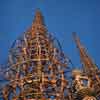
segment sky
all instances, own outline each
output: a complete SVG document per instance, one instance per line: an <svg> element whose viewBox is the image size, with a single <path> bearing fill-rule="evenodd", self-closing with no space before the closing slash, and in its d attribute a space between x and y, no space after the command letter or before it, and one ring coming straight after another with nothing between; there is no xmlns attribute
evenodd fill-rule
<svg viewBox="0 0 100 100"><path fill-rule="evenodd" d="M0 0L0 64L6 64L6 62L10 48L13 42L24 32L30 27L34 18L35 11L38 7L40 9L43 14L45 21L45 23L47 27L49 32L55 36L60 42L63 50L65 54L66 55L71 59L75 67L80 66L80 61L79 54L72 36L72 32L76 32L79 37L80 37L81 41L83 44L87 49L89 54L93 59L98 66L100 65L100 60L99 62L100 56L100 44L99 46L100 40L100 27L99 29L100 23L100 0Z"/></svg>

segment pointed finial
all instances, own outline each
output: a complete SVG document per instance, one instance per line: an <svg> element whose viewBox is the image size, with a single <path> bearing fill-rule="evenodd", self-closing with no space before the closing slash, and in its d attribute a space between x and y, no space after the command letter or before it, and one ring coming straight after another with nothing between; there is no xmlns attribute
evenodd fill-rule
<svg viewBox="0 0 100 100"><path fill-rule="evenodd" d="M35 16L33 23L37 24L44 25L44 19L42 14L40 10L41 9L36 9Z"/></svg>
<svg viewBox="0 0 100 100"><path fill-rule="evenodd" d="M46 27L44 23L44 19L42 14L40 10L41 9L37 9L35 15L32 26L31 31L32 29L32 36L34 36L34 34L38 33L43 34L47 33L47 31Z"/></svg>

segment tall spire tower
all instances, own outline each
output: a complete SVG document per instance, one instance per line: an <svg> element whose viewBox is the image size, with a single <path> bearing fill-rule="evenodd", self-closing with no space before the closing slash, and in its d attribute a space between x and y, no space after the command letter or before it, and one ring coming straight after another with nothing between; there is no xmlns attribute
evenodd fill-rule
<svg viewBox="0 0 100 100"><path fill-rule="evenodd" d="M37 10L35 16L32 26L27 32L25 32L24 36L19 39L16 40L11 49L10 52L8 61L9 61L7 65L8 65L9 70L5 73L8 80L9 80L9 85L8 83L7 88L3 88L3 92L2 92L4 100L8 100L9 97L12 100L26 100L30 99L39 100L53 100L51 99L60 100L65 100L66 97L68 97L67 92L68 80L67 82L65 71L67 68L68 63L69 63L63 52L57 48L56 43L54 43L54 39L52 37L47 31L46 27L45 26L43 17L40 11L41 10ZM18 91L15 90L17 89Z"/></svg>

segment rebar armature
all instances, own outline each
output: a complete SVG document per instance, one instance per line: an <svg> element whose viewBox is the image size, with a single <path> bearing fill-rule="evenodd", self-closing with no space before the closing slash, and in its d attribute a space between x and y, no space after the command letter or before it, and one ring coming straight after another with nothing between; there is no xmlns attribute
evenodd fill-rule
<svg viewBox="0 0 100 100"><path fill-rule="evenodd" d="M9 85L8 83L7 88L3 88L2 97L5 99L3 100L8 100L9 97L10 99L11 100L26 100L30 99L35 100L53 100L51 99L60 100L65 100L65 99L67 95L66 94L67 90L68 82L65 76L65 69L67 69L68 60L64 55L64 53L60 50L58 46L57 47L55 41L53 38L48 32L45 25L44 24L43 17L40 11L38 10L37 9L36 14L31 28L23 34L23 36L16 40L12 47L11 46L8 62L8 66L9 70L5 73L7 81L8 79L9 81Z"/></svg>
<svg viewBox="0 0 100 100"><path fill-rule="evenodd" d="M71 60L67 57L65 55L62 50L58 40L49 33L44 22L44 19L40 11L41 10L37 10L31 27L15 41L12 45L10 51L9 49L8 62L6 66L8 68L4 71L4 75L7 82L0 90L0 100L100 100L100 71L96 64L93 61L89 55L87 54L86 50L81 43L80 40L76 34L74 32L74 36L75 42L79 51L80 56L82 65L81 69L70 69L70 64L72 64Z"/></svg>

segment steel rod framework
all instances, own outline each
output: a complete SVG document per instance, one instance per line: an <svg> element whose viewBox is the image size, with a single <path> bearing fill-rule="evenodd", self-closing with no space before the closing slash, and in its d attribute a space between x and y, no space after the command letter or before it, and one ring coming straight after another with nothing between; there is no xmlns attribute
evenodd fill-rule
<svg viewBox="0 0 100 100"><path fill-rule="evenodd" d="M45 25L44 24L43 17L40 11L38 10L37 9L36 13L32 26L29 30L24 33L23 37L20 37L22 38L16 40L12 47L10 51L8 62L8 66L10 67L8 71L6 71L5 76L6 74L6 79L9 80L9 84L5 87L7 88L4 87L2 91L2 97L4 100L8 100L8 98L12 100L26 100L30 99L35 100L53 100L51 99L59 100L63 99L64 100L67 96L66 92L67 92L68 81L67 80L65 77L65 72L64 72L67 67L68 63L69 63L67 58L66 58L61 50L60 51L58 46L57 48L55 41L52 36L48 33Z"/></svg>
<svg viewBox="0 0 100 100"><path fill-rule="evenodd" d="M46 26L45 26L43 17L40 11L41 10L37 10L31 27L19 38L14 42L9 52L7 67L6 71L3 73L7 81L8 79L8 83L4 85L5 86L1 88L0 93L0 100L100 100L100 71L99 69L87 53L85 49L82 45L77 35L74 32L74 39L80 54L81 61L82 65L82 69L81 70L77 69L69 70L70 66L70 59L64 55L64 54L58 41L49 33L48 32ZM70 76L72 77L67 77Z"/></svg>

